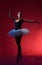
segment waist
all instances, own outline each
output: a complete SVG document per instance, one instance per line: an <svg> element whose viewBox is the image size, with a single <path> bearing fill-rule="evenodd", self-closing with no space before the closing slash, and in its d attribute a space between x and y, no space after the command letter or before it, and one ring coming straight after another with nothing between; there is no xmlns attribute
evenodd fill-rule
<svg viewBox="0 0 42 65"><path fill-rule="evenodd" d="M15 30L20 29L22 28L20 27L15 27Z"/></svg>
<svg viewBox="0 0 42 65"><path fill-rule="evenodd" d="M22 29L20 28L15 28L15 30Z"/></svg>

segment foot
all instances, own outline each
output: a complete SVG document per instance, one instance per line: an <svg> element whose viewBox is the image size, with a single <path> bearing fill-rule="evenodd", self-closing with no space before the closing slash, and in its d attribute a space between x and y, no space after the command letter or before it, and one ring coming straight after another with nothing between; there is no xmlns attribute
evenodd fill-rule
<svg viewBox="0 0 42 65"><path fill-rule="evenodd" d="M19 55L17 55L16 64L18 63L19 59Z"/></svg>
<svg viewBox="0 0 42 65"><path fill-rule="evenodd" d="M20 61L22 61L22 55L20 55Z"/></svg>

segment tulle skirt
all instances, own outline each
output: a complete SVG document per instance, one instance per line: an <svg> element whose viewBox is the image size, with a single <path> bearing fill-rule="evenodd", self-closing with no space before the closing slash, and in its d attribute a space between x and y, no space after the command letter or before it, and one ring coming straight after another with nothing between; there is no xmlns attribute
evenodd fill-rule
<svg viewBox="0 0 42 65"><path fill-rule="evenodd" d="M16 29L18 30L13 29L8 32L9 35L13 37L16 37L21 35L25 35L31 32L29 31L31 30L24 28L20 29Z"/></svg>

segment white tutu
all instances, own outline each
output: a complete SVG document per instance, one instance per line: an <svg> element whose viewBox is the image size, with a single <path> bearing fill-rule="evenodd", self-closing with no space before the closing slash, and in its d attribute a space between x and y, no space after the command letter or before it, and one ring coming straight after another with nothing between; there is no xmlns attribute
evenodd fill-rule
<svg viewBox="0 0 42 65"><path fill-rule="evenodd" d="M30 30L25 28L21 28L23 29L16 29L18 30L13 29L8 32L9 35L13 37L20 36L20 35L24 35L30 32Z"/></svg>

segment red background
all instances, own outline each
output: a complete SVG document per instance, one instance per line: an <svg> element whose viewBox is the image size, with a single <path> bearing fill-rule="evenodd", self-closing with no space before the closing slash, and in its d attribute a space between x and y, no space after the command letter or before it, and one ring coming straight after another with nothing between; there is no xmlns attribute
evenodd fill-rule
<svg viewBox="0 0 42 65"><path fill-rule="evenodd" d="M32 1L28 0L30 1L26 0L13 0L15 1L11 0L3 0L5 1L1 0L0 3L0 56L15 56L17 53L17 46L15 40L16 39L14 39L8 35L8 31L9 31L14 28L14 24L12 20L10 20L8 15L9 11L9 9L11 9L11 13L15 18L19 9L20 10L21 10L23 14L23 18L28 19L35 20L39 21L39 24L28 23L24 22L22 26L22 27L26 27L26 28L30 29L30 34L28 34L22 37L21 45L22 49L23 56L24 55L40 55L41 57L42 53L42 2L40 1L35 0L37 1Z"/></svg>

